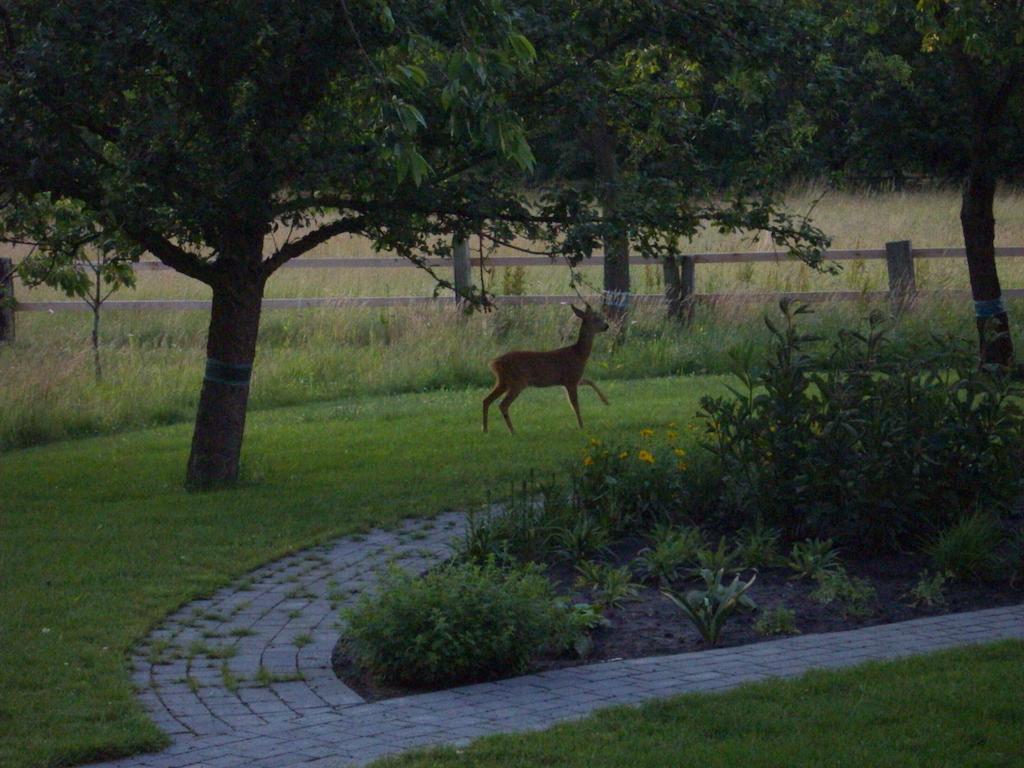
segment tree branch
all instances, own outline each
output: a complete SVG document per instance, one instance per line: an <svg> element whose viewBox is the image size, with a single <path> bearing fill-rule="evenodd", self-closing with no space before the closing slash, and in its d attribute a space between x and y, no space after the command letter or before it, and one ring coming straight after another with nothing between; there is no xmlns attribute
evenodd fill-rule
<svg viewBox="0 0 1024 768"><path fill-rule="evenodd" d="M294 241L285 243L270 257L264 260L261 266L265 278L270 276L285 263L305 253L339 234L360 232L363 226L363 221L361 217L339 219L326 224Z"/></svg>
<svg viewBox="0 0 1024 768"><path fill-rule="evenodd" d="M125 230L128 235L134 239L163 263L182 274L200 281L211 286L217 279L218 271L214 264L210 263L187 251L146 227L138 230Z"/></svg>

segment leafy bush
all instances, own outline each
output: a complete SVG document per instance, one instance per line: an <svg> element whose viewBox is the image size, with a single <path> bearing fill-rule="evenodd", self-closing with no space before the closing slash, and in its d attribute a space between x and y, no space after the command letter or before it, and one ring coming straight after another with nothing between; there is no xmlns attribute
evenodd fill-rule
<svg viewBox="0 0 1024 768"><path fill-rule="evenodd" d="M716 572L720 570L726 572L738 572L742 567L739 551L730 547L725 536L721 536L717 548L706 547L699 550L696 555L698 566L692 571L698 576L704 571Z"/></svg>
<svg viewBox="0 0 1024 768"><path fill-rule="evenodd" d="M505 572L492 561L486 564L449 564L417 578L396 570L387 574L377 595L364 595L355 607L344 614L348 624L344 637L352 659L382 682L414 686L431 686L483 680L500 675L525 672L531 659L543 650L560 646L574 636L567 610L555 597L548 581L536 568Z"/></svg>
<svg viewBox="0 0 1024 768"><path fill-rule="evenodd" d="M610 625L608 619L604 616L601 607L587 603L576 603L569 609L567 626L568 634L561 644L564 648L571 648L581 659L589 656L593 649L592 631L598 628Z"/></svg>
<svg viewBox="0 0 1024 768"><path fill-rule="evenodd" d="M667 511L686 507L693 495L689 487L689 459L685 450L672 444L658 445L653 444L654 430L644 430L641 436L645 442L641 446L629 448L606 445L598 440L592 440L580 466L573 468L574 497L578 506L603 519L612 530L620 533L646 530L663 521Z"/></svg>
<svg viewBox="0 0 1024 768"><path fill-rule="evenodd" d="M839 602L845 615L853 617L866 617L873 613L872 604L875 598L875 590L867 580L850 577L843 568L820 571L817 576L818 587L810 595L812 599L824 604Z"/></svg>
<svg viewBox="0 0 1024 768"><path fill-rule="evenodd" d="M885 349L889 342L878 315L870 318L865 333L842 331L827 352L820 352L822 339L800 332L797 319L810 310L797 302L782 301L782 324L766 319L771 336L769 356L758 369L749 351L733 355L739 386L728 396L703 398L701 408L708 436L704 445L714 456L722 515L779 528L788 539L827 535L851 546L901 548L911 536L949 524L964 510L990 500L1006 501L1020 488L1017 472L1024 444L1024 421L1019 403L1020 386L998 371L978 370L975 352L946 338L904 354Z"/></svg>
<svg viewBox="0 0 1024 768"><path fill-rule="evenodd" d="M739 609L755 610L757 606L746 594L756 580L756 574L747 582L741 582L737 575L728 586L721 583L725 572L721 570L714 572L704 570L701 575L705 582L705 590L690 590L684 596L664 589L663 594L673 602L692 622L698 630L705 642L712 646L717 645L724 623Z"/></svg>
<svg viewBox="0 0 1024 768"><path fill-rule="evenodd" d="M591 591L595 603L602 608L618 608L626 601L636 596L640 589L640 585L633 581L632 574L628 566L617 568L585 560L576 567L577 573L576 585Z"/></svg>
<svg viewBox="0 0 1024 768"><path fill-rule="evenodd" d="M679 577L685 565L695 559L699 550L704 546L703 536L698 528L693 527L675 528L660 525L651 536L653 546L642 549L633 563L633 567L641 578L654 581L665 588Z"/></svg>
<svg viewBox="0 0 1024 768"><path fill-rule="evenodd" d="M570 525L555 529L553 533L553 543L555 552L564 559L574 563L580 562L591 555L608 553L611 539L608 529L600 520L585 514L580 514Z"/></svg>
<svg viewBox="0 0 1024 768"><path fill-rule="evenodd" d="M759 520L755 525L741 529L737 537L737 557L742 567L747 568L767 567L775 564L779 557L779 542L781 534L778 530L766 527Z"/></svg>
<svg viewBox="0 0 1024 768"><path fill-rule="evenodd" d="M951 575L947 572L939 572L929 575L928 571L924 569L919 576L918 583L906 595L911 605L917 607L941 607L946 605L945 586Z"/></svg>
<svg viewBox="0 0 1024 768"><path fill-rule="evenodd" d="M976 513L958 521L936 536L926 549L936 570L951 573L954 577L965 580L991 579L999 569L997 550L1002 535L999 525L992 515L984 513Z"/></svg>
<svg viewBox="0 0 1024 768"><path fill-rule="evenodd" d="M817 539L813 540L809 539L802 542L795 543L792 547L790 555L786 563L789 568L794 571L796 578L817 578L821 573L841 568L837 552L833 547L832 539L821 540Z"/></svg>
<svg viewBox="0 0 1024 768"><path fill-rule="evenodd" d="M502 564L511 566L517 563L546 561L552 553L552 538L556 529L565 524L571 515L566 490L555 483L543 484L531 481L524 481L519 487L512 486L509 500L501 507L488 512L468 514L465 532L455 546L455 558L461 562L484 564L493 559Z"/></svg>
<svg viewBox="0 0 1024 768"><path fill-rule="evenodd" d="M800 634L795 624L795 615L794 611L784 606L776 606L762 611L753 627L757 633L764 636Z"/></svg>

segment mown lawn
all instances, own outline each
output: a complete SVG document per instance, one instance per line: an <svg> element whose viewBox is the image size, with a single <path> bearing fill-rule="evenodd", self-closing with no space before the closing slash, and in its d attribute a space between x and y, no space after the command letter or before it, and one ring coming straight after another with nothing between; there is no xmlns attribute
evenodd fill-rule
<svg viewBox="0 0 1024 768"><path fill-rule="evenodd" d="M529 472L556 473L578 456L587 434L633 442L641 428L691 420L701 394L721 388L722 378L696 377L607 383L612 408L604 408L588 390L581 395L588 433L579 433L563 394L556 390L526 392L512 410L520 434L510 438L492 410L492 434L479 433L480 390L358 399L254 413L249 422L245 454L246 483L236 490L189 496L181 487L191 429L183 425L55 444L0 455L0 765L6 768L67 764L159 748L164 740L135 702L127 670L129 648L166 614L185 601L211 591L258 564L323 539L416 515L426 516L507 493L508 482Z"/></svg>
<svg viewBox="0 0 1024 768"><path fill-rule="evenodd" d="M441 749L407 755L375 764L375 768L657 768L681 766L707 768L876 768L881 766L907 768L1017 768L1024 763L1024 642L1009 642L883 664L874 664L836 673L814 672L796 680L761 683L722 694L684 696L635 708L606 709L581 722L561 725L540 733L485 738L463 750Z"/></svg>

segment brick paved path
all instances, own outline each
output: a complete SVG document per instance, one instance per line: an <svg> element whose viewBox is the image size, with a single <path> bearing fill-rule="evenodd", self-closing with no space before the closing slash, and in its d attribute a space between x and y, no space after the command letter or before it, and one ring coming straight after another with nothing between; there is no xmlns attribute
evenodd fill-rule
<svg viewBox="0 0 1024 768"><path fill-rule="evenodd" d="M293 555L263 567L207 600L196 601L172 616L146 640L133 661L140 698L160 728L172 736L173 746L158 754L141 755L107 764L108 768L132 768L340 766L365 763L383 755L430 744L461 743L486 734L542 728L605 707L691 691L718 690L773 676L794 676L812 668L839 667L972 643L1024 637L1024 605L930 618L830 634L799 636L742 647L643 659L608 662L367 704L334 676L329 659L338 634L338 609L375 584L379 571L394 562L408 569L424 569L449 554L448 543L461 531L463 516L452 514L429 521L410 521L396 531L378 531Z"/></svg>

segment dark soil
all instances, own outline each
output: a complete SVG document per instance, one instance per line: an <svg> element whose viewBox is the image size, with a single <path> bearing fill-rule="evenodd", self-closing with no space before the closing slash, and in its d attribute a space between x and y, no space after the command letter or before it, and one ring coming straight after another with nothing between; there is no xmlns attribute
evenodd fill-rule
<svg viewBox="0 0 1024 768"><path fill-rule="evenodd" d="M726 624L717 647L732 647L779 638L759 635L753 627L761 612L781 605L795 612L795 624L801 635L832 632L929 616L990 608L1024 601L1023 590L1011 588L1005 581L986 583L947 582L944 588L945 606L913 607L907 593L917 585L921 571L929 566L923 556L885 554L874 556L841 556L848 575L868 581L876 592L870 617L848 617L839 603L822 604L809 596L818 586L814 580L793 578L792 570L781 568L762 569L748 595L757 602L759 611L735 613ZM593 631L594 651L585 659L563 656L536 659L531 671L536 672L611 660L673 654L704 650L708 647L688 619L653 585L645 585L638 596L617 609L605 611L611 625ZM428 690L383 686L364 673L346 656L343 642L338 642L331 657L336 675L365 699L375 700L419 693ZM574 572L570 565L552 565L547 573L560 593L573 596L575 601L590 602L590 595L573 588ZM629 563L647 542L637 539L616 545L614 557L607 560L616 566ZM699 586L702 582L692 579L672 585L680 593Z"/></svg>

